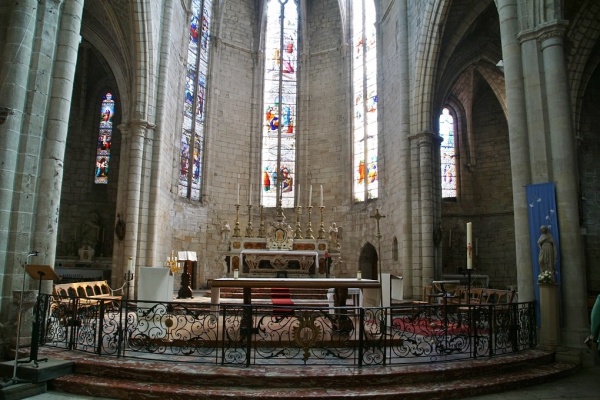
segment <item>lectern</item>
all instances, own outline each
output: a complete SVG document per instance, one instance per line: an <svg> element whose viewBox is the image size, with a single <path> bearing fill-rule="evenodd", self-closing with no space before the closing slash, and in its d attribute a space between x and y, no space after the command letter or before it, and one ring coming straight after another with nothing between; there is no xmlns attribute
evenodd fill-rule
<svg viewBox="0 0 600 400"><path fill-rule="evenodd" d="M41 305L41 301L42 297L41 292L42 281L47 280L55 280L59 279L58 275L55 273L53 268L49 265L27 265L25 269L28 275L32 278L39 281L38 288L38 295L34 312L34 316L29 360L23 361L24 362L33 362L37 368L39 361L47 361L47 359L38 360L39 337L40 333L40 325L44 319L43 311Z"/></svg>

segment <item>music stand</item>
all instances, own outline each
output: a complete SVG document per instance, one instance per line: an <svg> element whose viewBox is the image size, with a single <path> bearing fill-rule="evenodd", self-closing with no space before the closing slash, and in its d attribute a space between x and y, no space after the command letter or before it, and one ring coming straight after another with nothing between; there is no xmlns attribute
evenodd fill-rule
<svg viewBox="0 0 600 400"><path fill-rule="evenodd" d="M38 361L47 361L47 358L39 360L37 358L39 343L40 314L41 292L42 280L56 280L60 279L53 269L50 265L28 265L24 268L31 278L39 281L38 290L38 294L34 316L29 360L23 362L27 363L32 361L37 369L38 365Z"/></svg>

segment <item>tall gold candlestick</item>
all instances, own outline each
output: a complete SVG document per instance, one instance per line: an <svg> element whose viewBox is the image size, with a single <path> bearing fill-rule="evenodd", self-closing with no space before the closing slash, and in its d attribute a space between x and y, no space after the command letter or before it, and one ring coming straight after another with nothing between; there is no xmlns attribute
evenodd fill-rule
<svg viewBox="0 0 600 400"><path fill-rule="evenodd" d="M265 227L263 209L264 211L264 206L260 205L260 224L258 233L258 237L260 238L264 238L265 236Z"/></svg>
<svg viewBox="0 0 600 400"><path fill-rule="evenodd" d="M308 208L308 224L305 238L308 239L314 239L311 222L311 215L312 209L313 207L309 205L307 208Z"/></svg>
<svg viewBox="0 0 600 400"><path fill-rule="evenodd" d="M296 228L295 232L294 239L302 239L302 233L300 221L301 210L301 206L297 206L296 212L297 216L296 221Z"/></svg>
<svg viewBox="0 0 600 400"><path fill-rule="evenodd" d="M252 208L252 204L249 204L247 205L248 209L248 224L246 230L246 237L253 237L252 218L252 214L251 212Z"/></svg>
<svg viewBox="0 0 600 400"><path fill-rule="evenodd" d="M318 239L324 239L325 237L325 231L324 227L323 218L324 206L322 205L318 208L320 208L320 226L318 235Z"/></svg>
<svg viewBox="0 0 600 400"><path fill-rule="evenodd" d="M240 237L241 235L239 219L239 212L240 204L237 204L235 205L236 209L236 217L235 226L233 234L233 237Z"/></svg>

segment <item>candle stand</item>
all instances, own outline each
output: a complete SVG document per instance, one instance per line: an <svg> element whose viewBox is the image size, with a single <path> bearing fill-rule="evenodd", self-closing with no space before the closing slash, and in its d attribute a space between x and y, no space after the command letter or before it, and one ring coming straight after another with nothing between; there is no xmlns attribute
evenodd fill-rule
<svg viewBox="0 0 600 400"><path fill-rule="evenodd" d="M300 221L301 211L301 206L298 206L296 209L297 218L296 219L296 227L295 232L294 239L302 239L302 233Z"/></svg>
<svg viewBox="0 0 600 400"><path fill-rule="evenodd" d="M252 214L251 212L252 208L252 204L249 204L247 205L248 209L248 223L245 236L248 237L253 237L252 218Z"/></svg>
<svg viewBox="0 0 600 400"><path fill-rule="evenodd" d="M241 235L239 220L239 212L240 204L237 204L235 205L236 209L236 218L234 230L233 235L233 237L240 237Z"/></svg>
<svg viewBox="0 0 600 400"><path fill-rule="evenodd" d="M325 237L325 231L324 227L323 218L324 206L321 205L319 208L320 208L320 227L318 233L318 239L324 239Z"/></svg>
<svg viewBox="0 0 600 400"><path fill-rule="evenodd" d="M264 212L264 206L260 205L260 224L258 232L258 237L260 238L264 238L265 236L265 230L264 215L263 210Z"/></svg>
<svg viewBox="0 0 600 400"><path fill-rule="evenodd" d="M311 220L312 206L308 206L308 224L306 232L306 239L314 239L311 222Z"/></svg>

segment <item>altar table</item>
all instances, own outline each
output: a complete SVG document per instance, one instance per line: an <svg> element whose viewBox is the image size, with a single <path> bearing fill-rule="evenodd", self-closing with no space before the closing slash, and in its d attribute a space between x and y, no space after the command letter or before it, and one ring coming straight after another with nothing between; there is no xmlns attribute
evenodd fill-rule
<svg viewBox="0 0 600 400"><path fill-rule="evenodd" d="M242 288L244 293L244 304L248 305L251 304L251 288L323 288L335 290L334 302L334 306L339 307L345 307L349 288L355 288L360 289L371 288L376 289L381 287L380 282L376 280L364 279L359 280L354 278L289 278L285 279L279 278L218 278L212 280L211 291L211 304L219 304L220 300L220 287L227 287Z"/></svg>

